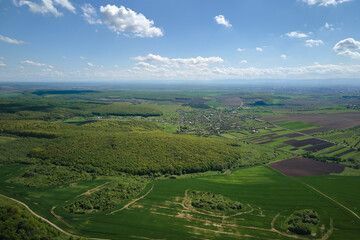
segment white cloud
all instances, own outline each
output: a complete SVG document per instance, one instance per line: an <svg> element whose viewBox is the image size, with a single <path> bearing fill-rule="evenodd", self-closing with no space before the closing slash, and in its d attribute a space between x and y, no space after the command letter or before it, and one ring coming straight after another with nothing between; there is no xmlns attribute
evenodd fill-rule
<svg viewBox="0 0 360 240"><path fill-rule="evenodd" d="M24 44L25 42L18 40L14 39L1 35L0 36L0 41L6 42L12 44Z"/></svg>
<svg viewBox="0 0 360 240"><path fill-rule="evenodd" d="M211 63L219 63L223 62L223 59L219 57L203 57L199 56L195 58L170 58L159 56L161 55L148 54L148 55L144 57L142 56L136 57L132 59L142 62L162 63L165 64L179 67L180 65L187 66L206 66Z"/></svg>
<svg viewBox="0 0 360 240"><path fill-rule="evenodd" d="M86 60L86 57L80 56L81 61L82 60Z"/></svg>
<svg viewBox="0 0 360 240"><path fill-rule="evenodd" d="M64 15L55 8L54 4L56 5L60 5L61 7L65 8L74 13L76 13L76 9L75 8L71 3L70 1L66 0L41 0L41 4L26 0L13 0L14 4L19 7L20 6L22 6L27 5L29 8L31 12L45 14L50 13L58 17Z"/></svg>
<svg viewBox="0 0 360 240"><path fill-rule="evenodd" d="M257 47L256 46L256 51L261 52L263 52L263 48Z"/></svg>
<svg viewBox="0 0 360 240"><path fill-rule="evenodd" d="M83 16L86 21L90 24L102 24L102 23L101 19L98 18L96 10L91 4L87 3L85 3L81 8L83 12Z"/></svg>
<svg viewBox="0 0 360 240"><path fill-rule="evenodd" d="M286 58L288 57L284 54L283 53L280 57L284 60L288 59Z"/></svg>
<svg viewBox="0 0 360 240"><path fill-rule="evenodd" d="M325 43L321 40L316 40L310 39L305 41L305 46L310 47L323 45Z"/></svg>
<svg viewBox="0 0 360 240"><path fill-rule="evenodd" d="M323 29L327 29L331 31L334 31L335 29L333 24L330 24L326 22L323 28Z"/></svg>
<svg viewBox="0 0 360 240"><path fill-rule="evenodd" d="M76 9L75 8L70 1L66 0L54 0L55 3L65 8L74 13L76 13Z"/></svg>
<svg viewBox="0 0 360 240"><path fill-rule="evenodd" d="M26 61L21 61L22 64L24 64L40 67L45 66L49 66L46 64L40 63L29 60L24 60Z"/></svg>
<svg viewBox="0 0 360 240"><path fill-rule="evenodd" d="M313 5L324 6L326 7L331 5L336 6L334 5L340 4L351 1L353 0L302 0L306 3L311 6Z"/></svg>
<svg viewBox="0 0 360 240"><path fill-rule="evenodd" d="M223 25L227 27L231 27L233 26L229 23L228 19L227 21L223 15L219 15L214 17L217 23L221 25Z"/></svg>
<svg viewBox="0 0 360 240"><path fill-rule="evenodd" d="M93 63L89 62L86 64L91 67L94 67L95 65Z"/></svg>
<svg viewBox="0 0 360 240"><path fill-rule="evenodd" d="M242 52L246 49L237 48L237 51Z"/></svg>
<svg viewBox="0 0 360 240"><path fill-rule="evenodd" d="M5 67L6 65L4 62L4 58L2 57L0 57L0 67Z"/></svg>
<svg viewBox="0 0 360 240"><path fill-rule="evenodd" d="M336 44L333 48L333 49L338 55L342 55L347 56L353 58L360 58L360 42L355 40L352 38L349 38L342 40L337 43Z"/></svg>
<svg viewBox="0 0 360 240"><path fill-rule="evenodd" d="M130 9L123 6L118 7L114 5L109 5L99 7L100 11L103 15L105 19L109 29L119 34L130 32L133 36L142 37L159 37L164 35L161 29L153 26L154 24L153 20L148 20L142 13L137 13Z"/></svg>
<svg viewBox="0 0 360 240"><path fill-rule="evenodd" d="M292 32L291 32L284 34L291 38L304 38L308 37L308 35L304 33L296 32L298 31L294 31Z"/></svg>
<svg viewBox="0 0 360 240"><path fill-rule="evenodd" d="M247 60L241 60L240 63L242 64L245 63L243 64L248 63Z"/></svg>

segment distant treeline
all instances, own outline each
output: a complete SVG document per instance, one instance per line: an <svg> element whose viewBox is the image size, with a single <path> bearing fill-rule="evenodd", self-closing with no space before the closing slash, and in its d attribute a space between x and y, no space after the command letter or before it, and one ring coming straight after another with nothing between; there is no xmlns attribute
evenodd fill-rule
<svg viewBox="0 0 360 240"><path fill-rule="evenodd" d="M37 119L47 120L65 119L75 117L107 116L111 115L116 116L141 116L145 117L154 116L159 116L163 113L156 109L138 104L136 105L131 103L125 102L106 103L104 102L80 101L58 101L43 99L33 99L29 100L19 99L14 100L0 100L0 119L15 120L39 120Z"/></svg>
<svg viewBox="0 0 360 240"><path fill-rule="evenodd" d="M39 96L55 94L76 94L93 93L99 93L99 91L89 90L36 90L31 93Z"/></svg>

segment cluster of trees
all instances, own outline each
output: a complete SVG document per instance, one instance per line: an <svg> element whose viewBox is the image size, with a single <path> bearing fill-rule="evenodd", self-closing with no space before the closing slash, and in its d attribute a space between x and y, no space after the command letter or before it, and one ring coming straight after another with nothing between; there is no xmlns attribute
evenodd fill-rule
<svg viewBox="0 0 360 240"><path fill-rule="evenodd" d="M5 240L23 239L24 240L40 240L63 239L68 239L63 236L56 230L52 227L47 224L40 221L33 216L26 210L16 205L12 204L7 201L0 199L0 239Z"/></svg>
<svg viewBox="0 0 360 240"><path fill-rule="evenodd" d="M144 106L134 104L127 102L119 102L111 103L87 101L69 101L50 99L44 99L24 99L0 100L0 119L5 120L47 120L45 121L71 118L77 116L85 117L98 116L106 116L110 115L121 116L141 116L145 117L154 116L159 116L163 113L156 109Z"/></svg>
<svg viewBox="0 0 360 240"><path fill-rule="evenodd" d="M18 120L14 121L0 120L0 133L10 132L22 136L26 133L35 133L30 136L39 138L22 137L17 140L7 144L0 144L0 152L5 154L0 155L0 163L22 162L41 163L49 167L39 166L32 168L19 180L30 184L38 182L49 183L54 180L59 183L100 175L116 175L120 172L142 175L178 174L227 169L233 167L253 165L268 162L277 156L278 152L259 145L235 142L223 139L213 139L184 135L169 134L161 131L157 124L146 121L100 121L84 124L80 126L71 124L50 122L38 120ZM48 164L62 167L56 168ZM49 140L49 136L56 137Z"/></svg>
<svg viewBox="0 0 360 240"><path fill-rule="evenodd" d="M45 147L32 152L31 156L47 160L56 165L67 166L72 166L90 173L95 173L101 175L112 175L116 172L124 172L134 174L142 175L154 173L169 174L177 174L198 172L227 169L233 167L258 164L258 163L267 162L275 156L275 152L244 144L232 144L229 141L217 139L206 139L193 136L168 134L161 131L150 131L114 132L96 130L98 131L84 131L79 134L58 138L54 140Z"/></svg>
<svg viewBox="0 0 360 240"><path fill-rule="evenodd" d="M306 210L299 210L294 212L287 221L288 229L290 231L297 234L304 235L308 235L312 233L312 228L318 224L320 220L319 216L316 211L308 209L304 209Z"/></svg>
<svg viewBox="0 0 360 240"><path fill-rule="evenodd" d="M89 180L95 178L95 176L84 171L80 170L75 167L58 166L51 164L36 164L31 166L20 176L13 179L11 181L18 183L28 186L33 186L37 187L62 184L69 182L74 182L82 180Z"/></svg>
<svg viewBox="0 0 360 240"><path fill-rule="evenodd" d="M84 196L80 199L64 207L71 213L78 214L84 214L93 212L98 211L104 211L113 208L117 206L123 202L136 196L143 188L145 183L135 178L127 178L117 182L109 184L105 186L99 190L89 195Z"/></svg>
<svg viewBox="0 0 360 240"><path fill-rule="evenodd" d="M198 191L193 190L193 191L188 192L191 197L191 204L193 207L209 211L222 211L227 212L237 210L241 210L242 206L240 202L233 201L221 195L216 195L210 192Z"/></svg>
<svg viewBox="0 0 360 240"><path fill-rule="evenodd" d="M28 137L26 138L12 137L6 141L1 143L0 146L0 165L5 164L19 163L24 164L33 164L37 162L37 159L29 157L27 155L32 149L43 145L46 143L47 139L32 138Z"/></svg>
<svg viewBox="0 0 360 240"><path fill-rule="evenodd" d="M317 156L313 154L309 153L311 152L307 152L303 154L303 157L311 159L322 162L338 162L336 163L343 161L340 157L332 156Z"/></svg>
<svg viewBox="0 0 360 240"><path fill-rule="evenodd" d="M145 117L154 116L159 116L163 113L162 112L156 109L139 105L135 105L131 103L125 102L115 102L117 103L108 104L93 108L87 109L90 111L94 114L97 115L105 115L126 116L141 116Z"/></svg>

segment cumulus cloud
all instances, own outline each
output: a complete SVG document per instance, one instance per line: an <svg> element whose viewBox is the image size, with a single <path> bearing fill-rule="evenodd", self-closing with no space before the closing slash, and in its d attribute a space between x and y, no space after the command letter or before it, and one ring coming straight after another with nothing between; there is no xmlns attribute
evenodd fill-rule
<svg viewBox="0 0 360 240"><path fill-rule="evenodd" d="M243 64L244 63L248 63L247 60L242 60L239 62Z"/></svg>
<svg viewBox="0 0 360 240"><path fill-rule="evenodd" d="M256 51L261 52L263 52L263 48L257 47L256 46Z"/></svg>
<svg viewBox="0 0 360 240"><path fill-rule="evenodd" d="M237 51L242 52L246 49L237 48Z"/></svg>
<svg viewBox="0 0 360 240"><path fill-rule="evenodd" d="M87 3L85 3L81 8L81 9L83 12L83 16L86 21L90 24L102 24L102 23L101 19L98 18L96 10L91 4Z"/></svg>
<svg viewBox="0 0 360 240"><path fill-rule="evenodd" d="M0 36L0 41L6 42L12 44L24 44L25 42L18 40L14 39L1 35Z"/></svg>
<svg viewBox="0 0 360 240"><path fill-rule="evenodd" d="M219 15L214 17L216 22L221 25L223 25L227 27L232 27L232 26L227 19L224 19L226 18L222 15Z"/></svg>
<svg viewBox="0 0 360 240"><path fill-rule="evenodd" d="M304 33L296 32L298 31L295 31L287 33L285 35L291 38L304 38L308 37L308 35Z"/></svg>
<svg viewBox="0 0 360 240"><path fill-rule="evenodd" d="M91 67L94 67L95 65L93 63L89 62L86 64Z"/></svg>
<svg viewBox="0 0 360 240"><path fill-rule="evenodd" d="M163 32L160 28L153 26L154 24L153 20L148 20L142 13L137 13L130 9L123 6L117 7L118 6L108 4L108 5L100 7L100 11L103 15L105 19L105 23L107 24L109 29L119 34L129 33L134 36L141 37L158 37L163 36Z"/></svg>
<svg viewBox="0 0 360 240"><path fill-rule="evenodd" d="M75 8L70 1L66 0L41 0L41 3L36 3L32 1L24 0L13 0L14 4L19 7L27 5L29 8L31 12L45 14L50 13L57 17L63 15L63 13L59 12L55 6L53 5L59 5L64 8L65 8L74 13L76 13L76 9Z"/></svg>
<svg viewBox="0 0 360 240"><path fill-rule="evenodd" d="M322 45L325 43L321 40L318 40L310 39L305 41L305 46L310 47Z"/></svg>
<svg viewBox="0 0 360 240"><path fill-rule="evenodd" d="M161 63L169 65L175 65L180 66L178 65L189 66L206 66L211 63L222 63L223 59L219 57L203 57L199 56L195 58L169 58L160 56L160 55L149 54L146 56L139 56L132 59L142 62L144 62Z"/></svg>
<svg viewBox="0 0 360 240"><path fill-rule="evenodd" d="M80 56L81 61L82 60L86 60L86 57Z"/></svg>
<svg viewBox="0 0 360 240"><path fill-rule="evenodd" d="M313 5L324 6L325 6L325 7L333 5L334 6L338 4L342 4L343 3L353 1L351 0L304 0L302 1L306 3L311 6Z"/></svg>
<svg viewBox="0 0 360 240"><path fill-rule="evenodd" d="M333 48L333 49L338 55L342 55L347 56L353 58L360 58L360 42L355 40L352 38L349 38L342 40L337 43L336 44Z"/></svg>
<svg viewBox="0 0 360 240"><path fill-rule="evenodd" d="M288 59L286 58L288 57L284 54L283 53L280 57L284 60Z"/></svg>

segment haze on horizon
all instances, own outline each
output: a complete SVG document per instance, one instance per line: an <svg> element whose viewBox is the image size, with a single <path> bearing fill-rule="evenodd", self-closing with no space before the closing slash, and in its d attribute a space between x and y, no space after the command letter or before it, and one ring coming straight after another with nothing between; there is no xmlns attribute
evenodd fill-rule
<svg viewBox="0 0 360 240"><path fill-rule="evenodd" d="M219 83L226 81L243 83L248 80L269 82L313 79L326 83L328 79L343 79L338 82L360 83L360 33L359 29L360 17L360 4L358 0L287 0L271 1L265 0L197 1L182 0L168 1L164 0L156 1L141 0L133 1L110 1L38 0L16 0L10 1L0 0L0 82L133 82L202 83L206 82Z"/></svg>

